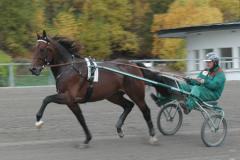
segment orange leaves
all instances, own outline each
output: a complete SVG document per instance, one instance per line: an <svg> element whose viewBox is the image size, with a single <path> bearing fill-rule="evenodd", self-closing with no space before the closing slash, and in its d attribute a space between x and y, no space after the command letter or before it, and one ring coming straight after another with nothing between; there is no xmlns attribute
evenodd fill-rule
<svg viewBox="0 0 240 160"><path fill-rule="evenodd" d="M210 2L211 6L218 8L223 14L224 21L233 21L240 20L240 1L238 0L211 0Z"/></svg>
<svg viewBox="0 0 240 160"><path fill-rule="evenodd" d="M165 29L181 27L188 26L204 24L222 22L222 13L216 8L210 6L207 2L207 0L201 0L205 3L199 3L199 1L187 0L177 0L172 4L171 4L170 8L166 14L156 15L154 17L154 21L152 29L153 33L161 29Z"/></svg>

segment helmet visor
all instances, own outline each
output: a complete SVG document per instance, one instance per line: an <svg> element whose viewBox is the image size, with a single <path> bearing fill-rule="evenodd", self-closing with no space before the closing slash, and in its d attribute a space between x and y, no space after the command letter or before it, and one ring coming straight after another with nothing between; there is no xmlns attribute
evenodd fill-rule
<svg viewBox="0 0 240 160"><path fill-rule="evenodd" d="M206 59L202 61L206 62L211 62L213 60L208 59Z"/></svg>

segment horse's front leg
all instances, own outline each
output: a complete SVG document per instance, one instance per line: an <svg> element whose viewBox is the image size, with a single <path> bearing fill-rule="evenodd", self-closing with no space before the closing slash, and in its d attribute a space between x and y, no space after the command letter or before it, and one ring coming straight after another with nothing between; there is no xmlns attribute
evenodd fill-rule
<svg viewBox="0 0 240 160"><path fill-rule="evenodd" d="M84 144L88 144L89 142L92 138L92 136L86 124L85 119L82 113L81 109L77 103L72 103L74 104L68 105L68 106L70 110L71 110L78 120L82 127L84 131L86 136L86 141L85 139Z"/></svg>
<svg viewBox="0 0 240 160"><path fill-rule="evenodd" d="M86 136L86 140L83 142L87 145L92 138L90 131L89 131L85 121L84 117L80 108L77 103L74 103L74 100L70 98L69 98L64 94L56 94L54 95L53 95L45 97L42 103L42 105L38 112L36 116L37 121L35 125L36 125L37 128L41 128L43 124L43 122L41 119L43 115L45 109L48 104L54 102L52 103L63 104L67 104L68 106L74 114L83 128L84 131Z"/></svg>
<svg viewBox="0 0 240 160"><path fill-rule="evenodd" d="M43 122L41 119L46 108L46 107L48 104L54 102L52 103L63 104L67 104L67 99L65 95L63 94L56 94L52 95L45 97L42 103L41 107L37 113L36 116L36 122L35 124L37 128L41 128L44 123Z"/></svg>

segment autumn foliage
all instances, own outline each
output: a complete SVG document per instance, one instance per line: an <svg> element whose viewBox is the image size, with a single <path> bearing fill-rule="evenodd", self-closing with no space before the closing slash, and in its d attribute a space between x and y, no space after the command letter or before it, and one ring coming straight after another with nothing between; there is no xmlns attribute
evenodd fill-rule
<svg viewBox="0 0 240 160"><path fill-rule="evenodd" d="M223 22L223 17L221 11L217 8L210 5L210 1L206 0L175 0L175 2L171 4L169 9L167 13L163 14L158 14L154 15L154 21L152 27L152 32L156 32L162 29L166 29L182 27L198 25L204 24L217 23ZM152 54L156 54L161 58L185 58L186 51L185 50L185 41L181 39L161 39L156 35L154 36ZM181 63L176 66L178 69L183 69L184 65Z"/></svg>
<svg viewBox="0 0 240 160"><path fill-rule="evenodd" d="M204 24L217 23L229 21L235 21L239 20L240 12L239 13L240 0L23 0L16 0L12 1L6 0L0 0L0 7L1 11L0 18L0 51L6 53L12 57L30 57L32 48L36 42L36 32L41 32L44 28L51 36L60 35L68 37L81 43L84 47L82 54L100 59L104 59L115 54L123 54L156 56L162 58L185 58L185 42L180 39L160 39L156 36L156 32L162 29L165 29ZM174 67L183 69L183 65L179 64Z"/></svg>

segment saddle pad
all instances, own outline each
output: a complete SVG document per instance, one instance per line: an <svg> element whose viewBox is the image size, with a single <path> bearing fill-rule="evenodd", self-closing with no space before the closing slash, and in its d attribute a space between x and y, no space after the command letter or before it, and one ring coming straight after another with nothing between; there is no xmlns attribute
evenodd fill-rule
<svg viewBox="0 0 240 160"><path fill-rule="evenodd" d="M87 64L88 73L87 77L88 81L91 77L92 70L93 66L91 66L90 60L87 58L85 58L85 60ZM99 76L97 64L94 60L93 62L95 68L94 75L94 76L93 82L98 82L98 78Z"/></svg>

